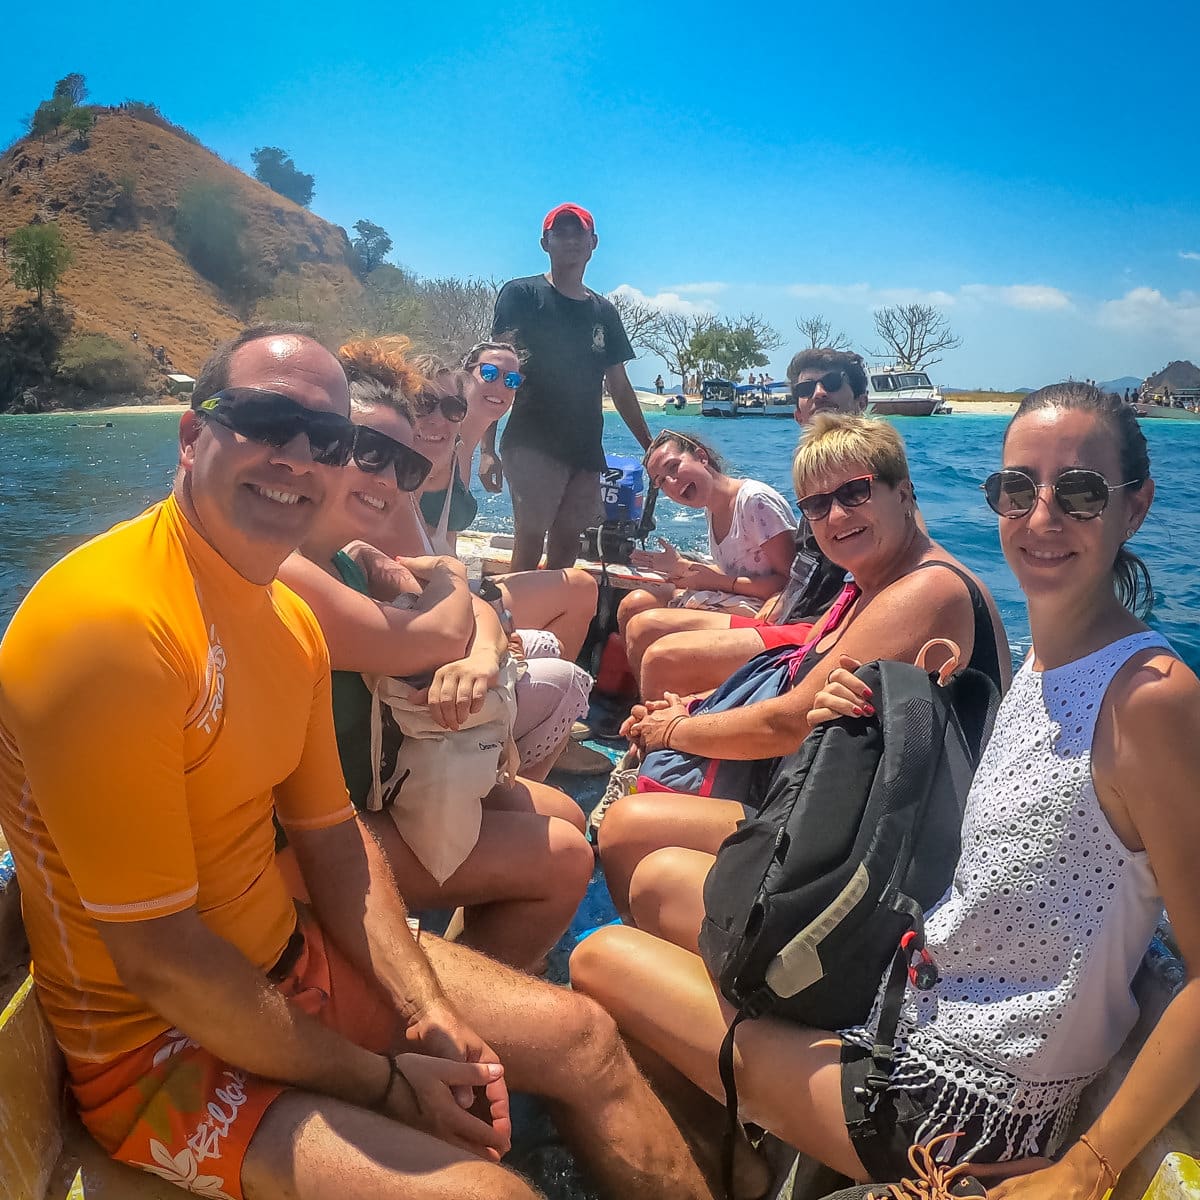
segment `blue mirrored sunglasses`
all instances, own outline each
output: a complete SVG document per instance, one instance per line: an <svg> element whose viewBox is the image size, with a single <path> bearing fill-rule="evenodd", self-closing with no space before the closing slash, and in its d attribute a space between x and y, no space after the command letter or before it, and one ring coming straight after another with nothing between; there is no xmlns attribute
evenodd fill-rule
<svg viewBox="0 0 1200 1200"><path fill-rule="evenodd" d="M495 382L501 375L500 369L493 363L479 363L477 366L481 379L489 383ZM508 371L503 374L503 385L510 390L517 390L524 381L524 377L519 371Z"/></svg>

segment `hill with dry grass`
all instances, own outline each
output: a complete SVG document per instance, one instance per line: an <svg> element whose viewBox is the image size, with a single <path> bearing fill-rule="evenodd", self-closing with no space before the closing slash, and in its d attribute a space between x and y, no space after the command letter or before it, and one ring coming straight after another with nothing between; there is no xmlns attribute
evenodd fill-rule
<svg viewBox="0 0 1200 1200"><path fill-rule="evenodd" d="M362 289L352 269L353 252L344 230L325 221L229 165L178 128L120 110L93 108L97 120L86 145L68 131L43 140L23 137L0 157L0 238L36 220L57 222L74 255L57 292L75 316L75 329L104 333L128 345L136 331L148 357L152 347L162 346L173 369L195 374L215 343L235 334L245 322L233 301L194 269L175 243L174 219L181 194L195 184L215 184L230 191L246 218L245 245L253 251L255 275L269 282L285 272L353 295ZM8 310L31 295L15 288L0 263L0 309Z"/></svg>

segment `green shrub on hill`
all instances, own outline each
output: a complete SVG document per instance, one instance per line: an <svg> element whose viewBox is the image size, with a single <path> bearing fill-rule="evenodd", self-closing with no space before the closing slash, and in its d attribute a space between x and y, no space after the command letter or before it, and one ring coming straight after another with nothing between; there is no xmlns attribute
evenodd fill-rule
<svg viewBox="0 0 1200 1200"><path fill-rule="evenodd" d="M7 252L12 280L17 287L36 291L38 307L43 303L44 291L53 292L74 258L72 252L56 223L51 222L28 225L15 231L9 236Z"/></svg>
<svg viewBox="0 0 1200 1200"><path fill-rule="evenodd" d="M246 310L270 288L258 265L258 255L247 234L248 219L233 188L216 182L199 182L180 193L174 221L177 242L193 267Z"/></svg>
<svg viewBox="0 0 1200 1200"><path fill-rule="evenodd" d="M143 353L131 346L127 346L102 333L73 334L63 346L59 360L58 377L65 382L99 394L137 392L143 389L147 381L148 366Z"/></svg>
<svg viewBox="0 0 1200 1200"><path fill-rule="evenodd" d="M61 348L72 328L72 318L59 302L53 301L42 306L30 301L15 307L0 324L0 411L5 411L18 401L23 389L47 382L52 376L59 359Z"/></svg>

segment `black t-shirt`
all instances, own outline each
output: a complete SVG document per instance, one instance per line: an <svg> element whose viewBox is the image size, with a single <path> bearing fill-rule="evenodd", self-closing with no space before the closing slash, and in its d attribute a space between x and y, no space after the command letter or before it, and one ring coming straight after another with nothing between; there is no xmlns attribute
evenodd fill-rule
<svg viewBox="0 0 1200 1200"><path fill-rule="evenodd" d="M501 444L529 446L575 468L594 470L604 469L602 391L605 369L635 357L616 310L609 300L591 291L584 300L570 299L554 288L542 274L506 282L496 300L492 336L502 340L512 340L528 354L521 367L526 379L516 395Z"/></svg>
<svg viewBox="0 0 1200 1200"><path fill-rule="evenodd" d="M788 624L814 620L828 608L843 588L846 577L845 570L827 559L817 544L808 521L801 516L795 535L795 556L789 572L789 579L772 614L768 619L770 624Z"/></svg>

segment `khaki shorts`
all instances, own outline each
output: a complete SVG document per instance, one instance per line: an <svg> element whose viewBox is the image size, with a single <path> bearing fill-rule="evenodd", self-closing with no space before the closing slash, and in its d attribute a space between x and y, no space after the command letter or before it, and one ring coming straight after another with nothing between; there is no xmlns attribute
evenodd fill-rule
<svg viewBox="0 0 1200 1200"><path fill-rule="evenodd" d="M599 521L601 512L600 493L600 476L598 471L575 468L531 447L516 445L502 447L503 470L509 481L515 526L518 531L545 534L552 529L563 534L578 534Z"/></svg>

